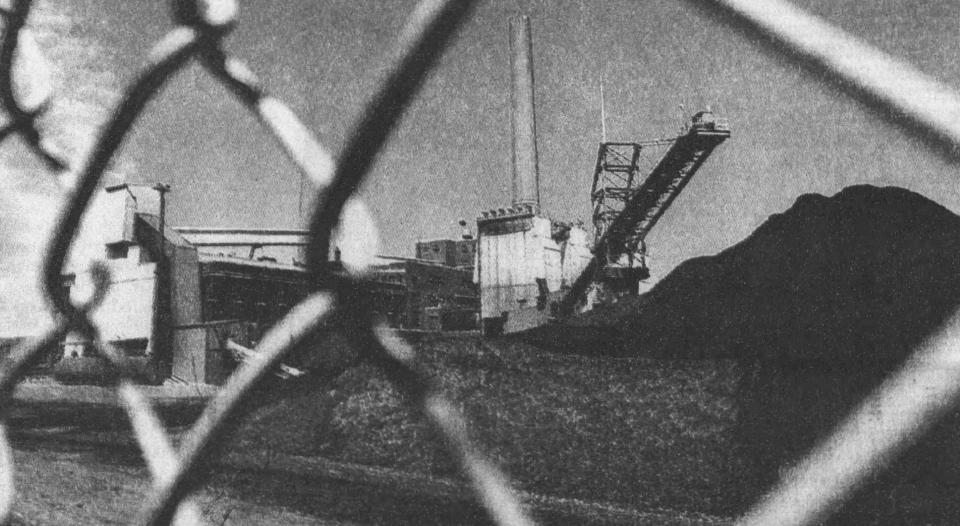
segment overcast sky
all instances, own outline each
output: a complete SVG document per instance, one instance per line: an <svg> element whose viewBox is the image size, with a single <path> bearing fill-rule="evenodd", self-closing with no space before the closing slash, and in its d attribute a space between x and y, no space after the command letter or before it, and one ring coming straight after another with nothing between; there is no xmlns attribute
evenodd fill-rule
<svg viewBox="0 0 960 526"><path fill-rule="evenodd" d="M960 213L957 167L942 162L900 130L893 129L842 95L683 2L487 0L481 4L432 75L377 164L362 191L382 228L382 253L412 257L416 239L458 235L456 221L509 203L510 151L508 17L525 12L532 20L542 204L548 217L590 222L589 190L599 137L598 88L601 75L605 80L609 140L636 141L675 134L680 122L679 103L691 112L708 104L730 122L733 135L706 163L647 239L653 273L659 278L688 257L715 253L745 237L771 214L787 209L800 193L832 193L855 183L909 187ZM118 170L134 182L169 182L169 221L182 226L301 227L298 211L299 175L250 115L195 65L176 78L139 123L121 155ZM413 1L242 1L239 27L225 45L251 66L270 91L289 104L330 150L338 152L364 101L377 82ZM945 1L906 1L800 0L798 4L952 85L960 86L960 3ZM166 3L153 0L49 0L51 7L63 6L73 23L65 35L82 43L105 84L124 86L151 47L170 27Z"/></svg>

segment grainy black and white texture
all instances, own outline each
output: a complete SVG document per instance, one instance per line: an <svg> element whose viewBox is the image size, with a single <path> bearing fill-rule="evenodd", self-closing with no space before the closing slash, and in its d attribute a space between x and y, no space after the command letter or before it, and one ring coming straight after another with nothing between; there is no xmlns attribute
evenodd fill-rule
<svg viewBox="0 0 960 526"><path fill-rule="evenodd" d="M838 266L805 264L803 286L788 286L793 276L779 275L772 308L750 313L716 358L711 347L680 357L703 342L691 330L669 345L668 358L741 360L740 364L649 361L652 342L622 363L598 356L633 351L623 342L583 340L617 349L578 349L588 359L561 358L512 343L464 341L416 345L429 359L389 361L365 326L362 308L345 317L361 350L439 424L477 482L508 520L519 520L473 448L461 446L462 425L447 411L463 407L481 439L525 490L634 508L676 510L675 516L635 516L626 511L597 510L598 521L722 521L697 514L735 516L782 474L785 483L744 521L805 524L822 517L847 495L829 488L855 485L824 466L872 478L893 461L894 442L875 452L866 444L897 436L907 441L950 407L956 386L952 275L957 268L949 227L960 204L955 182L957 108L949 97L914 96L941 110L943 121L878 92L797 41L742 2L636 4L629 2L485 2L474 8L420 89L402 74L396 79L400 95L372 99L397 63L398 40L415 3L335 2L244 2L224 49L248 63L262 81L346 167L327 178L301 165L321 185L317 200L301 200L301 175L253 114L196 62L178 74L142 114L114 158L95 169L94 183L167 181L177 190L168 218L173 224L299 228L322 216L324 229L334 224L313 206L338 208L369 168L359 193L372 211L384 253L407 254L416 239L450 235L456 220L508 201L509 173L507 18L520 11L532 16L543 207L566 220L589 216L588 181L599 131L598 87L605 79L609 133L627 141L673 134L681 120L677 104L691 111L707 104L732 122L736 137L708 164L649 242L655 279L692 257L713 254L743 239L803 193L830 196L853 184L902 187L936 201L950 217L924 213L933 206L910 199L873 198L896 209L888 214L861 204L856 221L919 220L919 230L875 231L827 220L813 239L786 236L735 275L709 276L680 313L644 300L617 323L653 338L641 325L668 312L683 320L705 315L701 329L729 314L727 302L762 305L759 296L744 299L730 286L784 257L793 242L813 243L852 231L819 259ZM52 319L36 285L55 219L96 152L95 141L152 46L172 28L167 3L143 1L36 0L28 24L51 67L55 95L36 126L75 168L59 175L16 134L0 144L0 336L42 335ZM286 396L298 418L308 414L318 422L309 437L276 426L237 432L238 451L270 451L272 432L281 438L283 453L452 476L457 472L435 433L404 414L387 385L361 379L377 373L348 363L345 372ZM951 86L960 86L958 6L950 2L803 2L794 4ZM943 481L956 477L915 467L948 463L950 443L893 474L917 483L879 497L889 509L923 512L922 520L956 521ZM903 330L880 338L856 315L815 321L838 335L825 343L821 332L782 337L804 315L804 305L819 316L839 311L894 316ZM151 467L160 480L175 457L163 434L154 430ZM838 441L822 441L844 411L860 407L862 413L895 417L849 421ZM525 496L540 518L562 522L562 503ZM482 507L472 507L469 517L444 516L443 505L425 504L436 521L483 521ZM404 362L447 391L451 404L429 395ZM758 488L725 492L740 472L757 474ZM836 255L869 237L870 249L850 262ZM928 259L889 271L899 250ZM343 298L342 287L312 304L319 311ZM693 267L688 263L658 290L661 297ZM816 442L824 446L809 465L797 459ZM882 384L887 388L861 407L856 399ZM186 34L170 40L168 49L191 47ZM809 290L836 278L835 294ZM282 410L260 410L261 421L284 417ZM390 507L365 518L390 523ZM807 498L812 487L828 494L821 504ZM945 236L940 245L925 244L932 229ZM823 403L809 429L798 424ZM358 115L374 107L367 131ZM950 442L949 433L937 428L934 442ZM340 477L363 487L365 474ZM284 120L261 107L262 121ZM136 405L136 394L125 388L127 404ZM185 443L205 451L188 432ZM317 283L329 285L318 265ZM417 507L399 519L411 523ZM32 462L18 451L15 464ZM313 147L297 138L294 149ZM153 423L141 422L141 437Z"/></svg>

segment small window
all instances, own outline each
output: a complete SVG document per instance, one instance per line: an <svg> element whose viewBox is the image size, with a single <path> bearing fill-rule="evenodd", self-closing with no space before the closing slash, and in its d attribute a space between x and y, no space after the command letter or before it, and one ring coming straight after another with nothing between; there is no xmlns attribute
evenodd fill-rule
<svg viewBox="0 0 960 526"><path fill-rule="evenodd" d="M124 243L106 244L106 255L107 259L123 259L127 258L128 254L128 245Z"/></svg>

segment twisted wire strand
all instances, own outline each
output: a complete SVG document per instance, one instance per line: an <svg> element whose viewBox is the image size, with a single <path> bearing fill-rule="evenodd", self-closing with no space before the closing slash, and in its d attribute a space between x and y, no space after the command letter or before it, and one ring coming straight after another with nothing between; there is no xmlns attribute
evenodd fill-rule
<svg viewBox="0 0 960 526"><path fill-rule="evenodd" d="M164 429L162 424L145 396L128 381L124 380L118 387L118 394L130 418L132 428L153 479L154 488L159 487L175 475L179 462L179 458ZM187 498L180 503L172 521L173 525L196 525L205 523L199 505L193 500Z"/></svg>
<svg viewBox="0 0 960 526"><path fill-rule="evenodd" d="M265 101L271 101L257 84L252 73L238 61L229 57L219 47L205 50L203 63L235 92L275 135L290 157L318 187L321 194L316 213L332 219L314 222L313 239L320 235L328 236L347 198L356 188L370 164L355 166L353 173L339 167L331 182L328 158L294 115L277 101L272 107L279 110L271 114ZM354 156L365 155L373 157L396 122L446 41L453 34L458 16L460 20L468 13L463 3L447 2L424 2L416 12L405 34L405 41L391 79L374 100L346 150ZM181 449L182 471L167 487L160 489L146 506L145 522L158 525L169 519L173 503L199 481L199 459L209 452L215 437L232 413L241 411L242 399L254 384L264 377L269 368L260 368L258 374L250 373L247 380L238 372L236 383L229 383L212 403L199 424L188 432ZM520 505L503 482L505 478L470 445L464 435L450 433L456 425L441 425L437 426L462 455L465 470L478 488L487 488L481 499L496 519L507 518L506 524L529 524ZM274 347L271 340L262 342L256 351L272 364L278 363L291 345ZM429 392L424 378L418 378L413 382L396 381L417 391ZM442 413L424 411L447 424L455 413L452 408ZM315 270L321 282L332 284L333 277L324 275L326 258L321 258L323 267ZM390 109L386 119L369 119L385 106ZM365 312L357 311L355 319L366 319ZM415 396L414 401L427 402L423 397ZM282 113L282 119L271 118L278 113ZM234 398L229 404L220 398ZM319 161L319 170L311 159ZM362 349L366 342L357 342ZM488 489L498 487L497 493Z"/></svg>
<svg viewBox="0 0 960 526"><path fill-rule="evenodd" d="M94 334L96 331L88 321L88 313L94 310L104 299L108 288L109 274L104 266L96 263L91 270L95 291L89 300L76 306L77 315L84 321L73 325L69 319L61 315L55 317L54 326L38 338L17 344L10 352L0 360L0 524L7 524L10 520L15 493L14 475L15 469L12 453L6 430L6 420L16 385L32 362L45 350L55 346L72 330L79 330L85 334Z"/></svg>
<svg viewBox="0 0 960 526"><path fill-rule="evenodd" d="M766 495L739 520L738 525L755 526L770 524L801 526L819 524L844 503L869 478L925 432L937 420L960 403L960 311L933 336L914 350L909 361L872 393ZM960 160L960 95L957 90L785 0L714 0L710 2L690 2L735 25L775 53L814 72L887 121L912 131L932 150L954 164Z"/></svg>
<svg viewBox="0 0 960 526"><path fill-rule="evenodd" d="M52 345L56 345L69 331L70 326L60 317L54 327L38 338L17 345L0 362L0 524L9 524L16 492L14 481L15 466L8 436L6 421L17 381L22 377L33 358Z"/></svg>
<svg viewBox="0 0 960 526"><path fill-rule="evenodd" d="M42 283L52 310L65 316L72 322L80 326L86 317L71 302L60 281L65 261L89 203L103 173L141 112L152 97L157 94L166 81L196 53L201 42L194 28L180 27L171 31L154 47L142 72L129 88L99 137L89 160L81 173L56 221L51 240L48 245L43 268Z"/></svg>
<svg viewBox="0 0 960 526"><path fill-rule="evenodd" d="M256 348L257 359L247 362L231 376L207 405L199 418L183 438L178 454L179 462L174 473L163 480L157 481L153 492L149 495L137 523L153 525L168 523L179 501L203 480L205 474L202 469L201 460L211 450L228 420L241 412L245 401L253 391L253 387L269 376L274 367L279 364L286 352L323 323L332 314L334 301L329 293L317 293L294 307L289 314L267 332Z"/></svg>
<svg viewBox="0 0 960 526"><path fill-rule="evenodd" d="M120 372L118 392L130 417L156 485L169 478L176 461L172 446L145 398L132 384L128 361L118 349L100 339L89 315L108 292L109 274L105 266L97 264L91 269L94 279L94 297L85 305L74 305L60 283L63 266L81 219L105 169L144 107L163 85L199 48L201 41L193 28L179 27L169 33L153 50L143 71L127 92L126 96L101 134L93 153L60 215L48 248L44 266L43 285L58 321L56 327L38 340L15 348L0 367L0 391L8 404L16 381L29 364L41 351L58 342L71 330L77 330L93 341L94 348ZM22 131L20 121L31 123L44 107L29 115L19 108L10 86L12 57L21 27L29 9L29 0L19 0L13 11L7 14L8 22L2 52L3 73L8 82L0 83L0 99L16 121L3 132ZM0 479L0 522L9 521L15 490L13 480L14 467L4 425L0 423L0 468L4 476ZM176 523L189 524L203 523L196 503L187 501L180 508Z"/></svg>
<svg viewBox="0 0 960 526"><path fill-rule="evenodd" d="M0 364L0 391L6 403L26 367L43 349L60 341L68 331L78 331L91 340L96 351L120 372L117 391L128 414L155 486L139 517L144 524L202 524L202 516L195 502L185 499L205 475L203 460L209 457L227 422L244 411L244 403L255 387L296 343L328 321L343 293L343 284L361 286L356 280L333 277L325 264L330 235L345 205L455 31L468 14L473 2L427 0L418 5L401 37L398 55L382 86L367 106L338 165L287 106L266 94L246 65L223 52L220 40L233 28L237 8L232 0L173 1L174 20L179 24L156 45L135 81L130 85L102 132L59 216L44 259L42 283L57 325L37 341L20 345ZM147 398L134 385L128 360L121 351L102 339L89 315L108 291L109 275L104 265L94 265L94 298L86 304L73 304L60 282L66 257L100 178L147 103L155 96L166 82L192 57L198 57L205 68L228 87L260 120L304 175L316 185L319 195L311 228L311 275L326 288L300 303L267 333L257 348L257 358L241 367L225 384L186 434L179 450L175 450ZM382 333L367 325L353 337L356 346L370 346L362 353L383 368L440 432L461 463L494 520L501 524L531 524L502 474L485 459L467 437L465 420L430 384L427 378L401 357L413 353L407 345L383 339ZM0 520L9 519L14 493L12 456L4 424L0 423ZM9 23L2 50L12 59L19 31L29 9L30 0L19 0L12 11L5 13ZM356 319L373 324L370 308L362 298L347 295L358 304L341 307ZM0 86L0 98L15 116L18 109L12 90ZM11 125L0 134L27 133ZM10 80L10 67L0 70Z"/></svg>
<svg viewBox="0 0 960 526"><path fill-rule="evenodd" d="M741 526L761 526L771 524L787 526L803 526L820 524L844 503L851 495L960 402L960 314L955 314L942 329L921 345L904 365L864 400L819 444L766 495L737 522Z"/></svg>
<svg viewBox="0 0 960 526"><path fill-rule="evenodd" d="M327 264L332 229L432 68L475 2L450 0L422 0L402 34L391 67L355 127L337 163L286 105L266 93L246 65L224 52L220 41L235 25L237 6L233 0L174 0L175 27L156 46L105 127L57 221L44 261L42 282L55 322L41 337L18 345L0 362L0 523L9 521L15 496L13 459L5 419L16 384L36 357L73 330L89 337L98 353L120 372L117 391L128 414L154 485L138 518L143 524L200 524L203 520L198 506L188 496L206 478L205 464L230 420L241 414L254 389L296 344L340 314L338 321L363 357L383 370L408 402L419 408L458 459L492 519L498 524L533 525L503 474L471 442L466 421L417 366L413 348L374 320L368 297L343 291L365 289L361 279L333 275ZM308 268L317 290L268 331L256 349L258 358L243 365L227 381L186 434L179 450L174 447L148 400L133 383L128 360L120 350L101 339L90 315L108 291L109 275L104 266L94 265L94 297L84 304L73 304L60 282L67 253L102 174L148 102L187 61L194 57L256 115L297 167L316 186L318 197L311 222ZM743 519L743 524L767 524L788 519L794 524L812 524L828 515L874 466L881 465L960 398L960 368L955 367L959 321L922 349L916 358L864 403L872 408L914 399L911 410L901 412L904 418L877 430L863 424L863 410L856 412L807 461ZM954 118L958 97L929 79L831 29L813 24L788 5L783 9L798 23L785 24L760 3L746 0L718 0L714 3L801 57L811 59L843 81L855 84L866 102L893 110L894 121L903 115L943 147L955 152L960 135ZM34 109L21 107L12 87L15 57L32 1L15 0L13 7L0 13L6 20L0 55L0 103L14 121L0 130L0 139L19 133L51 169L64 169L67 165L45 148L34 121L46 109L46 99ZM852 69L847 55L865 56L898 72L899 81L891 85L867 71ZM902 86L927 86L943 104L925 105L902 93ZM922 375L937 387L911 399L910 387ZM808 39L810 32L824 35L837 46L827 49ZM882 436L876 447L862 448L866 437ZM822 491L826 479L831 491Z"/></svg>
<svg viewBox="0 0 960 526"><path fill-rule="evenodd" d="M48 110L50 102L49 96L42 96L39 101L19 101L13 85L18 80L14 70L17 59L17 51L21 52L21 60L25 59L22 55L28 48L33 49L36 44L25 25L32 5L32 0L14 0L12 8L2 11L5 22L3 39L0 43L0 77L6 81L0 83L0 103L12 121L0 131L0 135L5 136L11 133L18 133L42 160L54 171L62 171L68 169L68 164L59 154L51 150L43 140L36 126L36 120ZM49 74L48 66L44 63L30 64L32 75L43 76ZM21 68L16 73L22 75L28 73ZM49 89L49 87L33 86L34 89ZM26 106L27 102L33 102L33 107ZM43 61L43 55L36 57L39 61Z"/></svg>
<svg viewBox="0 0 960 526"><path fill-rule="evenodd" d="M422 0L411 16L396 47L397 53L380 88L366 105L363 113L338 160L332 184L318 190L318 197L310 227L311 235L308 250L308 267L320 285L331 279L328 264L331 231L330 226L336 223L346 201L355 193L383 145L460 23L467 17L476 1L472 0Z"/></svg>
<svg viewBox="0 0 960 526"><path fill-rule="evenodd" d="M512 492L507 477L482 454L469 438L467 421L451 402L445 398L422 371L416 366L414 349L405 341L390 334L389 329L383 325L376 325L369 335L374 344L369 346L376 354L374 361L401 389L408 398L413 399L429 422L444 440L447 446L459 460L463 471L472 484L480 499L497 524L524 526L531 526L535 523L527 514L522 505Z"/></svg>
<svg viewBox="0 0 960 526"><path fill-rule="evenodd" d="M910 64L881 50L785 0L713 0L706 2L686 0L695 7L707 10L751 36L751 40L761 44L792 62L803 66L869 109L873 109L878 117L912 132L937 154L954 163L960 162L960 96L956 89L919 70Z"/></svg>
<svg viewBox="0 0 960 526"><path fill-rule="evenodd" d="M206 69L225 85L238 97L269 131L300 172L305 176L318 188L323 188L329 185L333 177L335 162L331 154L327 152L308 129L285 104L265 92L252 71L240 60L227 56L220 46L203 49L201 60Z"/></svg>

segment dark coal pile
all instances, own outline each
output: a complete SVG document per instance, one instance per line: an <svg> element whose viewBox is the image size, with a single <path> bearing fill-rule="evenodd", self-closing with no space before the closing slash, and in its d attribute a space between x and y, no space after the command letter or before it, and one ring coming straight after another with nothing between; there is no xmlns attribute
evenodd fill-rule
<svg viewBox="0 0 960 526"><path fill-rule="evenodd" d="M829 198L818 195L802 195L788 211L771 217L744 241L716 255L684 262L647 296L648 305L633 317L623 333L629 335L628 352L647 349L664 357L692 358L724 356L801 360L852 360L859 364L881 364L903 358L916 343L942 322L960 301L960 218L934 202L904 189L855 185Z"/></svg>
<svg viewBox="0 0 960 526"><path fill-rule="evenodd" d="M649 293L636 311L617 314L628 319L620 328L618 354L675 359L733 358L739 360L744 372L738 392L738 437L760 487L775 481L778 470L800 459L851 407L901 364L915 346L940 326L960 304L960 218L927 198L903 189L854 186L831 197L804 194L788 211L773 216L744 241L718 254L685 262ZM913 518L937 521L944 513L955 518L960 511L953 501L960 482L960 416L952 415L890 469L878 477L852 508L870 509L878 513L909 512Z"/></svg>

